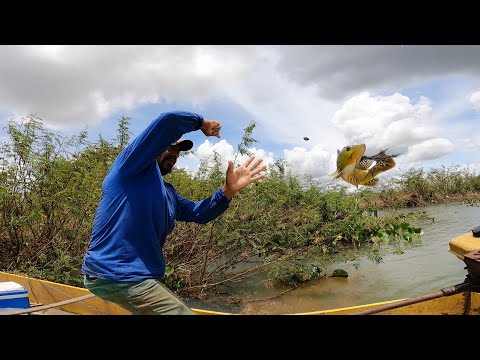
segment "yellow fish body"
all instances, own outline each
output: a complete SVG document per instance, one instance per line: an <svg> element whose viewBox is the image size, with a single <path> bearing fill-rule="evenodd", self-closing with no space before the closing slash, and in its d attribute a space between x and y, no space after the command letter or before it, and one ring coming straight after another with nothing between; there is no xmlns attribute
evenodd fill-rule
<svg viewBox="0 0 480 360"><path fill-rule="evenodd" d="M400 154L391 155L387 155L384 150L373 156L364 156L366 148L365 144L359 144L357 145L346 145L341 151L337 151L337 167L336 171L328 175L334 177L334 179L341 177L346 182L356 186L358 188L359 185L370 186L376 186L379 180L375 176L394 167L397 163L392 159ZM374 166L371 165L375 162Z"/></svg>

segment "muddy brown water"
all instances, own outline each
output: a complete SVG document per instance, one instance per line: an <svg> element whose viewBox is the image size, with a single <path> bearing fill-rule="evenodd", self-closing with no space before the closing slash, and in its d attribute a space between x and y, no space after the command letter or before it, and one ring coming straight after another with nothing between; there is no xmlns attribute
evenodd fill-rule
<svg viewBox="0 0 480 360"><path fill-rule="evenodd" d="M434 222L423 222L419 224L422 228L423 234L421 238L413 242L403 254L395 254L393 250L383 255L383 262L377 263L364 256L351 261L341 261L329 266L327 273L338 267L349 273L348 278L324 278L278 296L284 289L268 287L256 278L232 285L230 291L242 297L243 301L241 305L221 305L210 300L188 302L190 306L205 309L246 314L287 314L308 312L360 305L377 302L413 297L437 291L442 288L463 282L466 275L465 264L449 251L449 241L453 238L468 232L471 228L480 225L480 206L467 206L461 203L451 203L411 209L403 209L398 212L425 211L427 215L434 218Z"/></svg>

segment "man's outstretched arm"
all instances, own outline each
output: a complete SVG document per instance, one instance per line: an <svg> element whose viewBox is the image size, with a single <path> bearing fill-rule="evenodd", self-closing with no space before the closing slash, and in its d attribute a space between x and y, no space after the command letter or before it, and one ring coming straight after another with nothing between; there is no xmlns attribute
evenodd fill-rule
<svg viewBox="0 0 480 360"><path fill-rule="evenodd" d="M229 161L225 183L222 188L218 189L211 197L197 202L184 198L177 194L177 205L178 209L177 216L177 220L194 222L204 224L214 219L223 213L228 207L235 193L252 183L262 179L267 175L260 173L266 169L266 165L260 166L264 159L256 159L252 156L244 162L244 164L234 169L233 161Z"/></svg>

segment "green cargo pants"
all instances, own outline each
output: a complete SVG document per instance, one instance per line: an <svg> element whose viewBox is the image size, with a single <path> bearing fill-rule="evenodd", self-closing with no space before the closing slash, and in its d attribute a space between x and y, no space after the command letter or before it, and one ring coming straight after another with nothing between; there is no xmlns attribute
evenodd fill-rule
<svg viewBox="0 0 480 360"><path fill-rule="evenodd" d="M158 280L154 279L149 279L138 282L119 282L84 276L84 286L91 292L98 297L104 300L115 303L136 315L195 315L195 313L188 307L174 294Z"/></svg>

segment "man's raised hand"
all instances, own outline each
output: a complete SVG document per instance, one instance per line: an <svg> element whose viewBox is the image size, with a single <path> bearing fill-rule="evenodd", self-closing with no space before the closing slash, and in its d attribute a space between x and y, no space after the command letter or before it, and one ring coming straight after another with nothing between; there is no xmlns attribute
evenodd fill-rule
<svg viewBox="0 0 480 360"><path fill-rule="evenodd" d="M215 136L219 138L220 138L220 132L221 126L220 122L219 122L215 120L204 120L201 129L203 133L207 136Z"/></svg>

